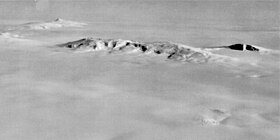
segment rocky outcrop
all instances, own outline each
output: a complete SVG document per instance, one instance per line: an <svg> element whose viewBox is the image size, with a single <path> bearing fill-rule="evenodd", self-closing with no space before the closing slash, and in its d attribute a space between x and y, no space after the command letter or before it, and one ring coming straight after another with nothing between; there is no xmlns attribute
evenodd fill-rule
<svg viewBox="0 0 280 140"><path fill-rule="evenodd" d="M181 44L169 42L140 42L131 40L115 39L108 39L84 38L79 40L78 40L58 45L58 46L75 50L97 51L104 50L110 53L128 53L135 52L147 54L158 55L166 57L166 59L184 62L201 63L222 63L228 65L235 65L243 62L236 58L224 55L221 55L213 53L212 50L219 49L227 49L243 51L250 51L257 52L261 54L279 54L279 52L275 50L275 51L252 45L242 44L235 44L227 46L214 47L206 48L197 48L188 46Z"/></svg>
<svg viewBox="0 0 280 140"><path fill-rule="evenodd" d="M280 53L278 50L273 50L269 49L254 45L244 44L231 44L233 45L222 46L206 47L203 48L203 50L212 51L223 49L228 49L232 50L243 51L256 52L260 54L266 54L279 55Z"/></svg>
<svg viewBox="0 0 280 140"><path fill-rule="evenodd" d="M169 42L140 42L131 40L115 39L102 39L88 38L84 38L79 40L70 42L63 44L58 45L58 46L71 49L74 50L87 50L94 51L105 50L109 52L110 53L119 52L124 53L131 52L135 52L148 54L159 55L165 56L168 59L172 60L189 62L198 63L205 63L211 61L211 62L224 61L235 61L229 57L213 54L211 52L204 50L200 48L196 48L188 46L181 44Z"/></svg>
<svg viewBox="0 0 280 140"><path fill-rule="evenodd" d="M256 47L251 45L245 44L232 44L234 45L226 46L226 47L230 48L230 49L243 51L247 50L248 51L259 51L261 50Z"/></svg>

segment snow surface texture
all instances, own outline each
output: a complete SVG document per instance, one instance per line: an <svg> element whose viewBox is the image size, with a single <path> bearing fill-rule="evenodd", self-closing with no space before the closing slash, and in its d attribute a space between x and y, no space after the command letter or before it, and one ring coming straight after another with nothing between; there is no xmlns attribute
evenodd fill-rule
<svg viewBox="0 0 280 140"><path fill-rule="evenodd" d="M0 40L9 42L22 41L20 42L28 41L28 39L25 39L23 36L16 34L8 32L2 32L4 33L0 33Z"/></svg>
<svg viewBox="0 0 280 140"><path fill-rule="evenodd" d="M23 25L17 30L1 33L0 38L0 88L1 92L0 97L1 104L0 121L0 139L15 140L35 140L42 139L65 140L74 140L78 139L85 140L97 139L108 140L141 140L145 139L158 140L169 140L173 139L180 140L190 139L205 140L213 139L218 140L278 140L279 136L279 67L274 65L279 62L278 56L269 55L272 50L266 51L260 47L243 44L237 44L225 46L206 48L198 48L170 42L140 42L131 40L86 38L58 45L60 47L53 45L85 36L80 33L75 37L70 37L69 30L64 30L53 35L52 31L60 28L47 28L52 30L32 29ZM45 41L46 38L54 42ZM211 64L222 64L217 66Z"/></svg>

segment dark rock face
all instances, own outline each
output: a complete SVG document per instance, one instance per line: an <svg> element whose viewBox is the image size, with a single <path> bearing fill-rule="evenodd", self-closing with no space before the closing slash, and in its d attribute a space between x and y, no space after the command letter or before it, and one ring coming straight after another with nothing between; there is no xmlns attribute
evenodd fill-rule
<svg viewBox="0 0 280 140"><path fill-rule="evenodd" d="M243 51L243 44L236 44L228 46L228 48L235 50L238 50Z"/></svg>
<svg viewBox="0 0 280 140"><path fill-rule="evenodd" d="M242 51L246 50L251 51L259 51L259 49L255 47L251 46L253 45L241 44L233 44L235 45L226 46L229 48L233 50L237 50Z"/></svg>
<svg viewBox="0 0 280 140"><path fill-rule="evenodd" d="M92 42L88 39L81 39L76 41L75 41L64 44L62 45L64 46L68 47L66 48L77 49L85 47L90 48L95 48L96 46L97 45L93 42Z"/></svg>
<svg viewBox="0 0 280 140"><path fill-rule="evenodd" d="M149 49L147 47L143 45L139 45L139 46L143 52L145 52Z"/></svg>
<svg viewBox="0 0 280 140"><path fill-rule="evenodd" d="M259 49L250 45L246 45L246 50L253 51L261 51Z"/></svg>

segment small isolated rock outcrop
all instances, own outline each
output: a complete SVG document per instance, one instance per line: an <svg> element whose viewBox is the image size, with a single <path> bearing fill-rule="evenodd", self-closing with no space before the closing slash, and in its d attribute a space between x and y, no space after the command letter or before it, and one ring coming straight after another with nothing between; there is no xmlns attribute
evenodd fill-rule
<svg viewBox="0 0 280 140"><path fill-rule="evenodd" d="M260 49L258 49L258 48L251 45L245 44L232 44L234 45L226 46L229 48L235 50L246 51L244 50L253 51L260 51Z"/></svg>
<svg viewBox="0 0 280 140"><path fill-rule="evenodd" d="M261 54L270 54L279 55L280 53L278 50L274 50L268 49L261 47L253 45L245 44L231 44L233 45L222 46L208 47L204 47L204 50L208 50L209 51L214 50L227 49L241 51L246 51L257 52Z"/></svg>

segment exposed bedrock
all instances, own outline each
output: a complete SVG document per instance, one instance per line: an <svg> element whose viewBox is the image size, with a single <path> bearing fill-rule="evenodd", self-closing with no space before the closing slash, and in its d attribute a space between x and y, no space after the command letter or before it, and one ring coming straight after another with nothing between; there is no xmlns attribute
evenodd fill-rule
<svg viewBox="0 0 280 140"><path fill-rule="evenodd" d="M75 50L106 50L110 53L117 52L136 52L159 55L165 55L168 59L184 61L188 61L200 63L207 62L210 57L210 52L197 48L194 48L180 44L173 43L169 42L152 42L146 43L129 40L115 39L99 39L89 38L85 38L76 41L70 42L64 44L60 44L59 46L69 48Z"/></svg>
<svg viewBox="0 0 280 140"><path fill-rule="evenodd" d="M231 61L232 62L237 59L226 56L215 54L204 48L197 48L188 46L181 44L169 42L140 42L131 40L115 39L109 39L87 38L82 39L58 45L59 47L69 48L73 50L87 50L92 51L105 50L111 53L115 53L119 52L123 53L130 52L136 52L148 54L160 55L164 55L167 59L179 61L192 62L196 63L217 62L227 62ZM260 50L260 49L252 45L240 44L233 44L235 45L217 47L220 48L246 51L244 50L252 51L256 51L263 52L265 49Z"/></svg>
<svg viewBox="0 0 280 140"><path fill-rule="evenodd" d="M232 44L234 45L226 46L229 48L235 50L246 51L244 50L253 51L259 51L259 49L258 48L251 45L245 44Z"/></svg>

